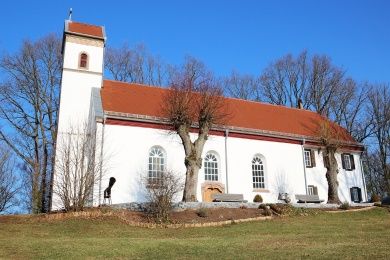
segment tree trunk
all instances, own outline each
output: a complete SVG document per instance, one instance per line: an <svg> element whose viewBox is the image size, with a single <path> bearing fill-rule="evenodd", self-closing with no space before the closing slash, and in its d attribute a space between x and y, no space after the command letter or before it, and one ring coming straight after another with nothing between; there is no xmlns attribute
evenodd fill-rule
<svg viewBox="0 0 390 260"><path fill-rule="evenodd" d="M47 208L47 181L48 161L48 156L49 156L47 147L46 143L46 139L44 142L43 164L42 171L41 185L41 189L40 193L41 197L41 213L46 213L48 209Z"/></svg>
<svg viewBox="0 0 390 260"><path fill-rule="evenodd" d="M327 203L332 204L339 204L341 203L339 199L338 192L338 186L339 184L337 178L338 170L338 166L337 161L335 157L335 149L331 148L326 148L326 152L324 154L324 159L326 162L326 167L327 169L326 176L328 184L328 199Z"/></svg>
<svg viewBox="0 0 390 260"><path fill-rule="evenodd" d="M187 202L197 202L197 194L198 174L199 170L201 167L201 158L198 158L198 160L195 160L186 158L185 160L186 170L186 176L185 187L183 193L183 197L182 201Z"/></svg>

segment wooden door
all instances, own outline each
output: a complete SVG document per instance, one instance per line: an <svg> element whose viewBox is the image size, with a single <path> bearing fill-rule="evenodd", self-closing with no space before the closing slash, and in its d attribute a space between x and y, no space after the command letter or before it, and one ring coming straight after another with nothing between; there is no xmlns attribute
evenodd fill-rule
<svg viewBox="0 0 390 260"><path fill-rule="evenodd" d="M222 191L218 188L207 188L204 192L204 197L203 195L204 200L202 201L207 202L212 202L213 198L212 195L218 193L222 193Z"/></svg>

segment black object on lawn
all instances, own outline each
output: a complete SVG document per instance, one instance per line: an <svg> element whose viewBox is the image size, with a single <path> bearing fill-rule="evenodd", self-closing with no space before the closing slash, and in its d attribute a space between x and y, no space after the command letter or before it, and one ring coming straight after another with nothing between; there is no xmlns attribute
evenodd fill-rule
<svg viewBox="0 0 390 260"><path fill-rule="evenodd" d="M113 177L110 177L109 181L109 185L104 191L104 203L107 198L110 205L111 203L111 189L115 183L116 181L117 180Z"/></svg>

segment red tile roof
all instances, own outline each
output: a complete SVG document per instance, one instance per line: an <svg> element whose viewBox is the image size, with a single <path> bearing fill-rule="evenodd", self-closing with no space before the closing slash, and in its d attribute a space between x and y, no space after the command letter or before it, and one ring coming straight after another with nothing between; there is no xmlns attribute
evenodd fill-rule
<svg viewBox="0 0 390 260"><path fill-rule="evenodd" d="M326 119L318 114L307 110L292 108L264 103L230 98L225 98L230 114L230 118L226 124L230 127L241 128L251 130L285 134L295 136L304 136L316 138L320 123L325 121ZM106 111L155 117L162 117L161 106L162 99L167 90L163 88L121 82L108 80L104 80L103 87L101 91L103 110ZM342 134L343 141L357 143L342 127L335 125Z"/></svg>
<svg viewBox="0 0 390 260"><path fill-rule="evenodd" d="M104 30L102 26L99 26L82 23L71 21L67 21L67 32L78 34L80 34L104 39L105 35L104 34Z"/></svg>

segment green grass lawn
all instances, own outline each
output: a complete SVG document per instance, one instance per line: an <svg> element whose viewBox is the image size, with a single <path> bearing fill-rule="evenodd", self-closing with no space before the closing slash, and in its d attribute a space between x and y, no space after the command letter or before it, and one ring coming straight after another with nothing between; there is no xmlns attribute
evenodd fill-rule
<svg viewBox="0 0 390 260"><path fill-rule="evenodd" d="M0 216L0 258L17 258L21 259L40 258L125 258L129 259L139 258L162 259L212 258L221 259L261 258L390 258L390 213L385 209L376 208L370 211L338 213L334 214L326 213L310 216L288 217L266 221L236 224L227 226L210 228L152 229L130 227L114 217L103 217L95 219L85 219L47 220L41 217L14 217L10 220Z"/></svg>

